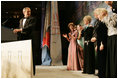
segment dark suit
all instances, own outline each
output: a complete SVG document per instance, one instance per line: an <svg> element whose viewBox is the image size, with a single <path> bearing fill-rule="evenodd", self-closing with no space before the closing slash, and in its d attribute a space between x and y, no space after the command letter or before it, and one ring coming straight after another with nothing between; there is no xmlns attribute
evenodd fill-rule
<svg viewBox="0 0 118 79"><path fill-rule="evenodd" d="M33 73L35 76L35 72L36 58L36 52L33 51L35 50L34 47L35 47L33 38L34 36L33 37L34 30L36 26L36 18L30 16L30 17L27 18L26 19L25 23L23 28L23 21L25 18L23 18L20 20L20 24L19 27L22 28L22 32L18 32L17 35L18 33L18 40L26 40L31 39L32 41L32 50L33 54L32 52L33 58Z"/></svg>
<svg viewBox="0 0 118 79"><path fill-rule="evenodd" d="M20 23L19 27L23 29L23 31L21 32L16 33L18 34L18 40L23 40L32 39L32 35L33 29L36 25L36 19L35 18L30 16L31 17L26 18L26 20L23 28L23 19L24 19L23 17L20 21Z"/></svg>

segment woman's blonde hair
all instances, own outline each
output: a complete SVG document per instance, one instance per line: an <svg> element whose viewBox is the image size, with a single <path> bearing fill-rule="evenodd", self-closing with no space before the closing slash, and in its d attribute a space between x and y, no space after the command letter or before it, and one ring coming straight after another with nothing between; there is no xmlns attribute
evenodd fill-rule
<svg viewBox="0 0 118 79"><path fill-rule="evenodd" d="M106 9L105 8L101 8L101 14L102 16L106 16L108 13Z"/></svg>
<svg viewBox="0 0 118 79"><path fill-rule="evenodd" d="M94 10L94 14L95 12L97 15L101 15L104 16L109 13L107 11L105 8L98 8Z"/></svg>
<svg viewBox="0 0 118 79"><path fill-rule="evenodd" d="M101 8L96 8L94 11L95 14L99 15L101 12Z"/></svg>
<svg viewBox="0 0 118 79"><path fill-rule="evenodd" d="M94 13L99 16L99 18L100 20L109 13L107 11L105 8L98 8L94 10Z"/></svg>
<svg viewBox="0 0 118 79"><path fill-rule="evenodd" d="M86 20L90 22L88 23L90 23L92 19L90 15L88 15L84 17L83 20Z"/></svg>

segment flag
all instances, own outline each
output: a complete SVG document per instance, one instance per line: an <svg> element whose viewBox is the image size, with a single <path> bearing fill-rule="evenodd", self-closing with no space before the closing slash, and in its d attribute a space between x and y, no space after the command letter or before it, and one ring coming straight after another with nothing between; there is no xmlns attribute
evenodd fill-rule
<svg viewBox="0 0 118 79"><path fill-rule="evenodd" d="M45 21L43 33L43 38L42 51L42 65L51 65L50 51L50 22L51 24L50 19L51 14L50 9L50 5L51 7L50 2L47 2L46 9Z"/></svg>
<svg viewBox="0 0 118 79"><path fill-rule="evenodd" d="M43 37L43 31L44 27L45 15L45 8L46 4L45 6L46 2L44 0L42 3L42 10L41 23L41 47L42 49Z"/></svg>

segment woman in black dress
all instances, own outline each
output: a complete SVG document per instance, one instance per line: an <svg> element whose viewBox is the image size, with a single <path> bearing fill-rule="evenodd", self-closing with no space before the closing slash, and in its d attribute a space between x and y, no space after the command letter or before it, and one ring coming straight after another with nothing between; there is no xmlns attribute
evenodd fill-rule
<svg viewBox="0 0 118 79"><path fill-rule="evenodd" d="M91 39L93 35L93 31L94 27L93 29L92 25L90 25L91 20L91 16L87 15L89 16L85 16L83 20L84 21L85 27L83 31L82 30L82 35L84 38L84 66L83 73L94 74L95 72L95 57L94 44L95 43L91 42Z"/></svg>
<svg viewBox="0 0 118 79"><path fill-rule="evenodd" d="M106 64L106 60L107 46L107 29L106 25L102 22L100 20L99 26L96 30L97 34L97 49L98 61L99 65L98 63L98 69L99 71L98 76L101 78L105 78Z"/></svg>
<svg viewBox="0 0 118 79"><path fill-rule="evenodd" d="M98 67L98 77L103 78L105 78L106 64L106 60L107 46L107 29L106 25L102 22L101 22L99 17L97 16L100 14L101 10L102 9L98 8L94 10L94 14L96 14L94 16L97 20L97 25L95 26L97 26L95 30L96 35L95 39L96 37L97 43L97 48L96 51L97 49L97 53ZM94 40L93 38L92 41Z"/></svg>

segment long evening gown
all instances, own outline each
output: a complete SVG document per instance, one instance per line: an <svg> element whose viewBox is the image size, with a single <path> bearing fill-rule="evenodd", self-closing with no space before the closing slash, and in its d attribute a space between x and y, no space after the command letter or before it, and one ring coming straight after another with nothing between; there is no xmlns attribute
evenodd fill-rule
<svg viewBox="0 0 118 79"><path fill-rule="evenodd" d="M70 41L70 43L68 49L68 59L67 66L67 70L75 70L76 71L81 69L79 65L79 61L77 55L77 48L76 50L77 44L77 40L76 42L77 38L77 30L75 33L75 31L69 34L72 36L74 36L74 39L73 37L69 37Z"/></svg>
<svg viewBox="0 0 118 79"><path fill-rule="evenodd" d="M78 55L79 63L81 70L83 70L84 60L83 53L84 53L83 49L84 51L84 42L82 38L82 37L78 40L77 38L77 50L78 54L77 52ZM78 35L79 35L79 34L78 33Z"/></svg>
<svg viewBox="0 0 118 79"><path fill-rule="evenodd" d="M101 78L105 78L105 75L106 71L105 73L106 69L106 60L107 46L107 29L106 25L102 22L99 21L99 25L96 29L97 39L97 49L98 47L97 52L98 66L98 77ZM101 41L104 46L104 48L101 52L100 50L99 47L100 49Z"/></svg>
<svg viewBox="0 0 118 79"><path fill-rule="evenodd" d="M95 54L94 47L94 43L90 41L93 35L93 27L89 26L85 26L87 27L82 31L82 36L84 36L84 66L83 73L94 74L95 72Z"/></svg>

